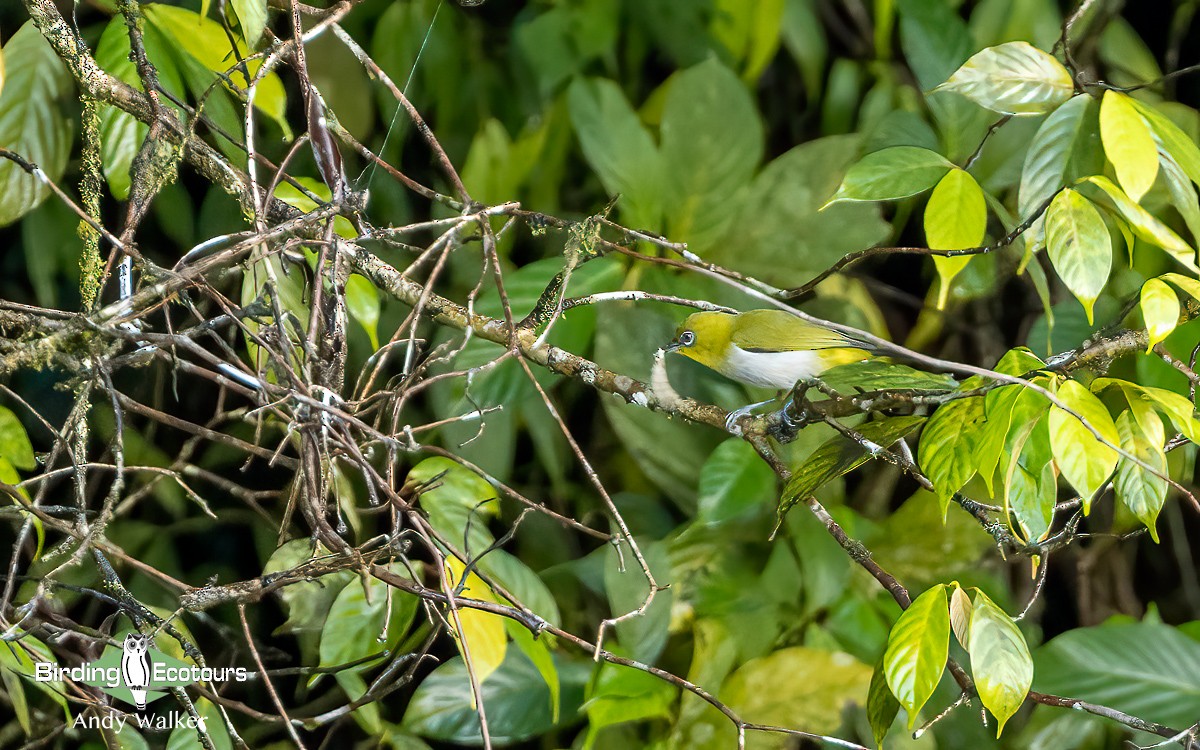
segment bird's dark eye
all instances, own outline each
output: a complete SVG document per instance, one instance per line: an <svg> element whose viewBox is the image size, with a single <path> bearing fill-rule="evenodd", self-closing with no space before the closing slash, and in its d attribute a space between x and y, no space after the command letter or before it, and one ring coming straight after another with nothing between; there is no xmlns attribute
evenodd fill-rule
<svg viewBox="0 0 1200 750"><path fill-rule="evenodd" d="M694 332L690 330L686 330L679 335L679 343L684 346L691 347L695 342L695 336Z"/></svg>

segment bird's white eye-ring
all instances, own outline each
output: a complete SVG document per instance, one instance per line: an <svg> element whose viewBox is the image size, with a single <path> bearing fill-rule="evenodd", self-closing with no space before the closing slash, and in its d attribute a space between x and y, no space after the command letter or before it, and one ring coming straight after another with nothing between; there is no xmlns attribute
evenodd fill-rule
<svg viewBox="0 0 1200 750"><path fill-rule="evenodd" d="M679 342L682 346L689 347L695 343L695 335L693 331L689 330L686 330L679 335Z"/></svg>

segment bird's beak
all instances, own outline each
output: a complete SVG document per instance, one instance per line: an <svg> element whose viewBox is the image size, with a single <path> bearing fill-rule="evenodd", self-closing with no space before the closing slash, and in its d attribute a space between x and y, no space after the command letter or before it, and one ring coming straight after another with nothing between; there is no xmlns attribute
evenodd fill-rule
<svg viewBox="0 0 1200 750"><path fill-rule="evenodd" d="M672 353L680 349L683 346L677 341L673 341L665 347L665 353Z"/></svg>

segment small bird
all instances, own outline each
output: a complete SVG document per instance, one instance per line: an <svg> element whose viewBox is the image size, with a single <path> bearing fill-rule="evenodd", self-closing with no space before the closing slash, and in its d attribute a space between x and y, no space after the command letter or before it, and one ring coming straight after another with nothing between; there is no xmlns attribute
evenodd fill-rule
<svg viewBox="0 0 1200 750"><path fill-rule="evenodd" d="M799 380L814 377L835 366L865 360L874 356L871 344L808 322L783 310L753 310L740 313L701 312L690 315L677 329L675 339L667 348L668 352L675 351L708 367L731 379L754 386L789 389Z"/></svg>

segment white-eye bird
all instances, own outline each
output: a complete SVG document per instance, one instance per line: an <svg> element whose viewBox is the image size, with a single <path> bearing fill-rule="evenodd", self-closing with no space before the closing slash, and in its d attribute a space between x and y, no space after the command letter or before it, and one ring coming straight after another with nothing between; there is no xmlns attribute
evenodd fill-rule
<svg viewBox="0 0 1200 750"><path fill-rule="evenodd" d="M740 313L701 312L690 315L678 328L674 341L667 347L708 367L731 379L754 386L789 389L799 380L814 377L835 366L873 358L873 346L844 334L808 322L783 310L752 310Z"/></svg>
<svg viewBox="0 0 1200 750"><path fill-rule="evenodd" d="M866 360L874 356L872 345L841 333L808 322L783 310L752 310L740 313L701 312L690 315L677 329L675 338L667 348L668 352L675 351L716 371L729 378L749 385L789 390L800 380L814 377L835 366ZM730 413L726 425L728 431L738 434L737 422L756 407L767 404L770 400L740 408Z"/></svg>

